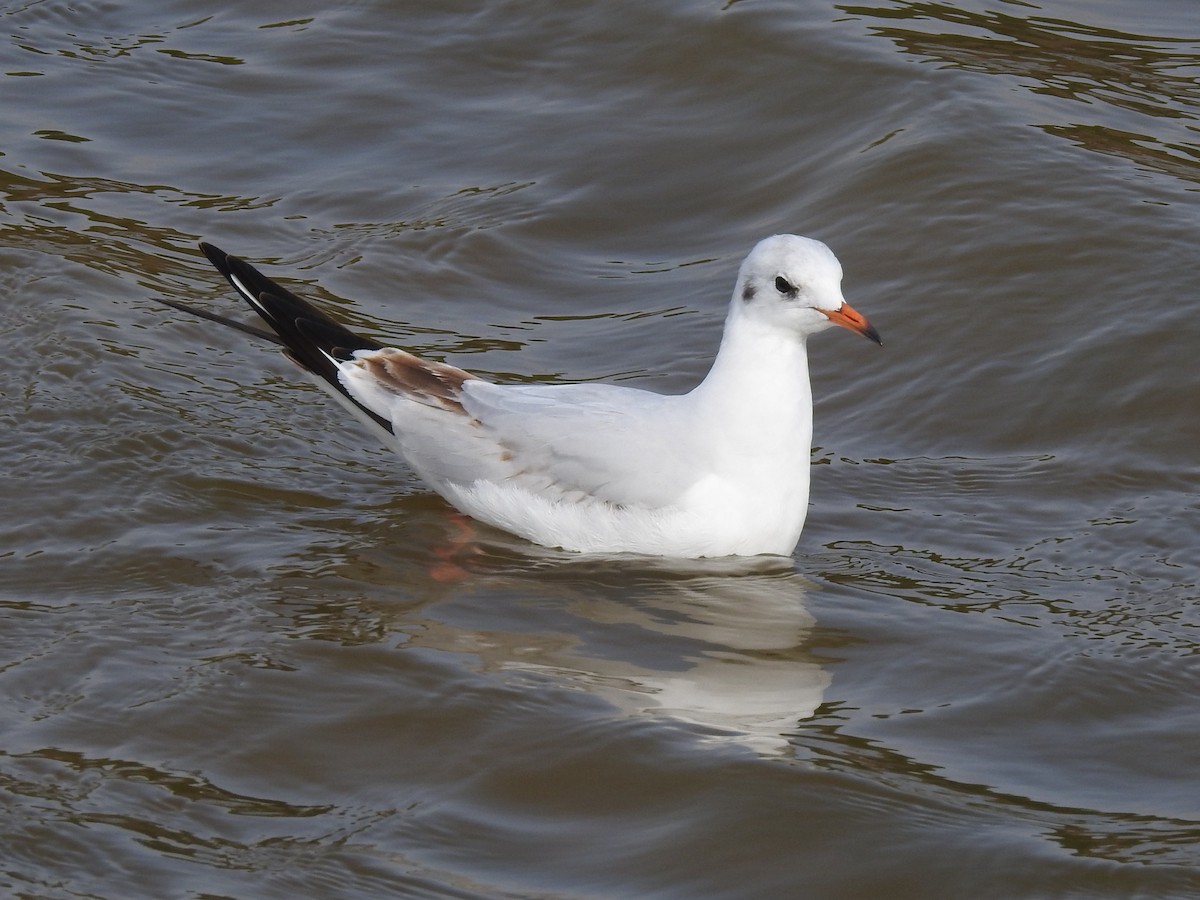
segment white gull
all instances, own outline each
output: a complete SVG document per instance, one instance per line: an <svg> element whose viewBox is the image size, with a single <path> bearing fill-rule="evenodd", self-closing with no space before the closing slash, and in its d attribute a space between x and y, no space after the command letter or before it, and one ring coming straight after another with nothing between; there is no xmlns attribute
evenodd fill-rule
<svg viewBox="0 0 1200 900"><path fill-rule="evenodd" d="M795 235L777 235L759 242L740 267L718 354L704 380L687 394L668 395L612 384L496 384L452 366L423 359L355 334L236 257L203 243L206 256L270 327L273 334L177 302L170 305L281 343L288 356L392 445L426 483L464 514L542 545L582 552L630 552L675 558L792 553L806 518L809 491L812 406L806 343L809 336L837 324L882 343L873 327L841 297L841 264L824 243Z"/></svg>

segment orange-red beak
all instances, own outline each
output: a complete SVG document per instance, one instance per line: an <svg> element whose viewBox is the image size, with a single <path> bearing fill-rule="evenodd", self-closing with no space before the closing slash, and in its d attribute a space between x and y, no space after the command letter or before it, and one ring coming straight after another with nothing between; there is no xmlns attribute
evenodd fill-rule
<svg viewBox="0 0 1200 900"><path fill-rule="evenodd" d="M818 310L834 323L864 336L882 346L882 341L875 329L864 316L859 313L847 303L843 302L842 306L837 310L828 310L822 309Z"/></svg>

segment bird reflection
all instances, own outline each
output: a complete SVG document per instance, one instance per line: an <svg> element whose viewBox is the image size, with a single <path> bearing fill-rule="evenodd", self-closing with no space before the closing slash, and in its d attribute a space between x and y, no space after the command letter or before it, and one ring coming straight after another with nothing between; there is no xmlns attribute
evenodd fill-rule
<svg viewBox="0 0 1200 900"><path fill-rule="evenodd" d="M568 556L550 553L530 558L522 564L497 564L493 554L460 584L466 596L427 606L410 645L476 653L486 669L546 677L595 694L628 715L670 720L695 726L703 741L737 742L767 757L787 752L789 735L818 708L831 678L804 648L815 621L805 606L804 580L782 559L680 562ZM477 609L480 595L488 597L486 614L473 616L468 610Z"/></svg>

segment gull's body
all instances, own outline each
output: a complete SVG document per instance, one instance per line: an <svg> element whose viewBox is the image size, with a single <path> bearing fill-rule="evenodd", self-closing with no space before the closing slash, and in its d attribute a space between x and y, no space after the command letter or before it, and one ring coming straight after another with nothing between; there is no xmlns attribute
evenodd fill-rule
<svg viewBox="0 0 1200 900"><path fill-rule="evenodd" d="M429 485L463 513L542 545L586 552L629 552L676 557L792 553L805 521L809 489L812 405L805 340L812 334L838 323L878 341L874 329L841 298L841 266L823 243L781 234L760 242L741 266L718 354L705 380L685 395L666 395L609 384L497 385L448 365L431 362L355 335L239 260L202 244L209 258L276 333L290 356L369 424L387 433L399 452Z"/></svg>

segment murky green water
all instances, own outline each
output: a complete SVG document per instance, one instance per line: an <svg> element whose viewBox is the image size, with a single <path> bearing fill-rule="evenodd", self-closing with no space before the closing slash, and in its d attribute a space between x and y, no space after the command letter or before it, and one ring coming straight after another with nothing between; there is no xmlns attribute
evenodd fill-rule
<svg viewBox="0 0 1200 900"><path fill-rule="evenodd" d="M5 6L0 125L0 468L5 512L0 559L0 891L15 897L1048 898L1188 897L1200 894L1200 609L1196 234L1200 228L1200 15L1189 1L792 4L779 2L258 4L229 8L172 0L155 4L30 2ZM194 245L202 237L256 261L360 329L493 377L628 380L668 392L689 388L708 368L739 260L758 238L782 230L823 238L843 260L847 298L881 329L887 349L831 333L812 342L817 421L812 509L792 565L569 557L461 523L398 462L268 347L156 305L159 296L238 308Z"/></svg>

